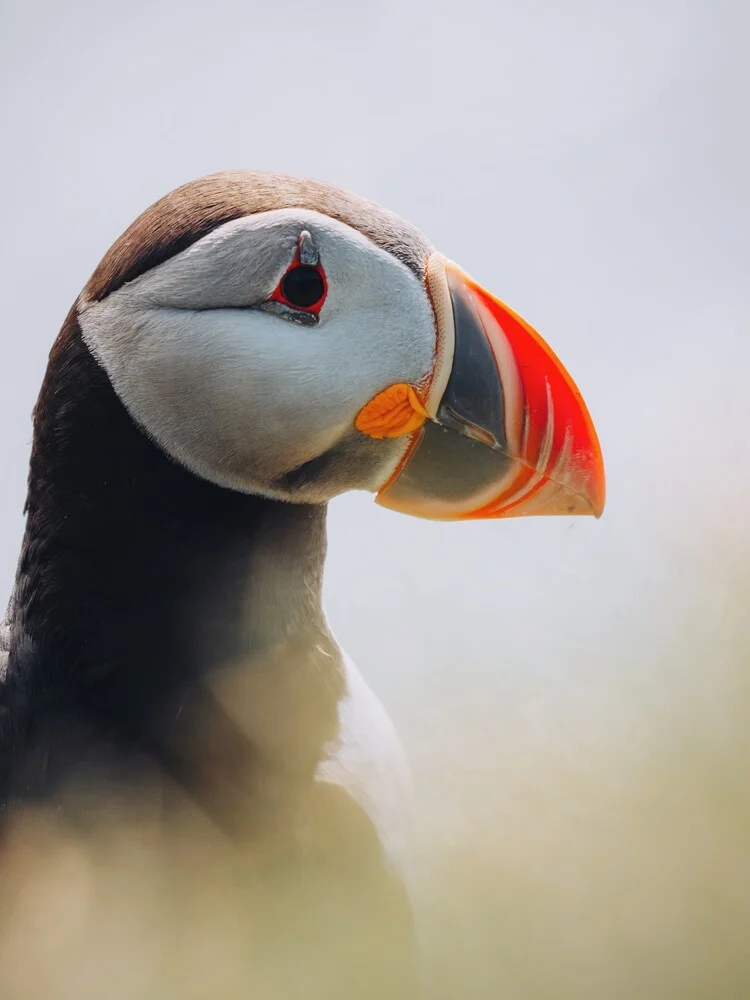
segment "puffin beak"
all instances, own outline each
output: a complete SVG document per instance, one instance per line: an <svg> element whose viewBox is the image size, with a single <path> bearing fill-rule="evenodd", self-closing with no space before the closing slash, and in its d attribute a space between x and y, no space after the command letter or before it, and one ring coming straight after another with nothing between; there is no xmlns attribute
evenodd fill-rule
<svg viewBox="0 0 750 1000"><path fill-rule="evenodd" d="M424 518L450 520L538 515L601 515L605 504L605 478L601 449L588 410L571 376L537 332L501 301L489 294L453 263L435 253L428 262L426 281L436 318L437 347L434 367L429 385L401 387L393 422L393 400L389 402L390 428L383 434L366 428L368 416L382 431L384 406L373 401L361 412L358 426L374 436L412 436L400 464L376 496L379 505Z"/></svg>

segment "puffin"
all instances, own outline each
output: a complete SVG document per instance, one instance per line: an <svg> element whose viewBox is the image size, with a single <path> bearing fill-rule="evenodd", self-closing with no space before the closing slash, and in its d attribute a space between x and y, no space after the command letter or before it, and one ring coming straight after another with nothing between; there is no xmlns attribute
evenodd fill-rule
<svg viewBox="0 0 750 1000"><path fill-rule="evenodd" d="M85 835L112 801L153 801L158 823L177 823L192 810L253 869L248 905L262 898L260 925L290 932L281 966L305 967L303 996L418 996L419 952L412 885L411 782L400 739L380 701L332 634L321 601L328 501L349 490L366 490L385 508L418 517L449 521L541 515L602 515L605 493L602 453L589 412L572 378L546 342L527 322L436 249L418 229L368 200L321 182L264 172L234 171L201 178L171 191L140 215L108 250L71 308L54 343L34 412L25 528L15 581L0 632L0 834L4 837L26 807L44 805ZM310 887L285 908L270 905L281 882ZM277 995L298 996L287 981Z"/></svg>

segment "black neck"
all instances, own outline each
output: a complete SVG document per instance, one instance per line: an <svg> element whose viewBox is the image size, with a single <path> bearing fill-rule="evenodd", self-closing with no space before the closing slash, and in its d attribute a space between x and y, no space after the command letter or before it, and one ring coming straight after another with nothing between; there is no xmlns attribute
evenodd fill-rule
<svg viewBox="0 0 750 1000"><path fill-rule="evenodd" d="M55 347L37 406L27 505L27 526L17 581L9 676L16 698L38 713L42 697L48 710L85 707L105 725L126 717L127 726L155 730L188 690L222 668L266 669L281 658L288 669L319 675L319 665L307 665L313 650L328 656L336 652L321 611L320 596L325 548L325 506L284 504L219 488L196 477L171 460L136 427L83 342L74 315L70 316Z"/></svg>

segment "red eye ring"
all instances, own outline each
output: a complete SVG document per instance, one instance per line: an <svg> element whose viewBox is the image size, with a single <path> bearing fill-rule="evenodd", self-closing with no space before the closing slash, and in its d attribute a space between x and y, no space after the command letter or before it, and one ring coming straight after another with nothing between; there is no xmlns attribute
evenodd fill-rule
<svg viewBox="0 0 750 1000"><path fill-rule="evenodd" d="M279 282L270 300L281 303L289 308L316 316L320 313L326 298L328 289L326 275L319 261L315 265L303 264L300 260L299 247L293 261Z"/></svg>

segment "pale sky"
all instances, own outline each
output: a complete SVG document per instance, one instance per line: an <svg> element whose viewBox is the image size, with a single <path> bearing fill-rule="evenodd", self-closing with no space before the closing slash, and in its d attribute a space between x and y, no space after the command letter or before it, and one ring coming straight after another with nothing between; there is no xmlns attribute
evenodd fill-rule
<svg viewBox="0 0 750 1000"><path fill-rule="evenodd" d="M578 812L611 803L612 783L675 725L717 727L725 740L731 683L718 681L728 650L726 616L749 555L750 428L748 278L750 260L749 5L681 0L586 2L320 2L97 3L4 0L0 17L0 173L5 194L1 248L0 416L4 443L0 495L0 591L9 592L20 542L31 411L49 348L73 300L107 247L140 211L172 187L210 171L240 167L272 169L321 178L375 199L421 227L435 245L537 326L579 383L600 434L608 476L608 505L602 520L549 519L446 525L415 521L377 508L366 494L346 497L332 504L326 600L334 631L387 704L411 758L432 845L489 844L506 823L520 838L545 836L539 824L551 820L527 799L553 774L573 790L568 821L563 803L554 815L574 839ZM609 761L609 779L576 780L601 760Z"/></svg>

